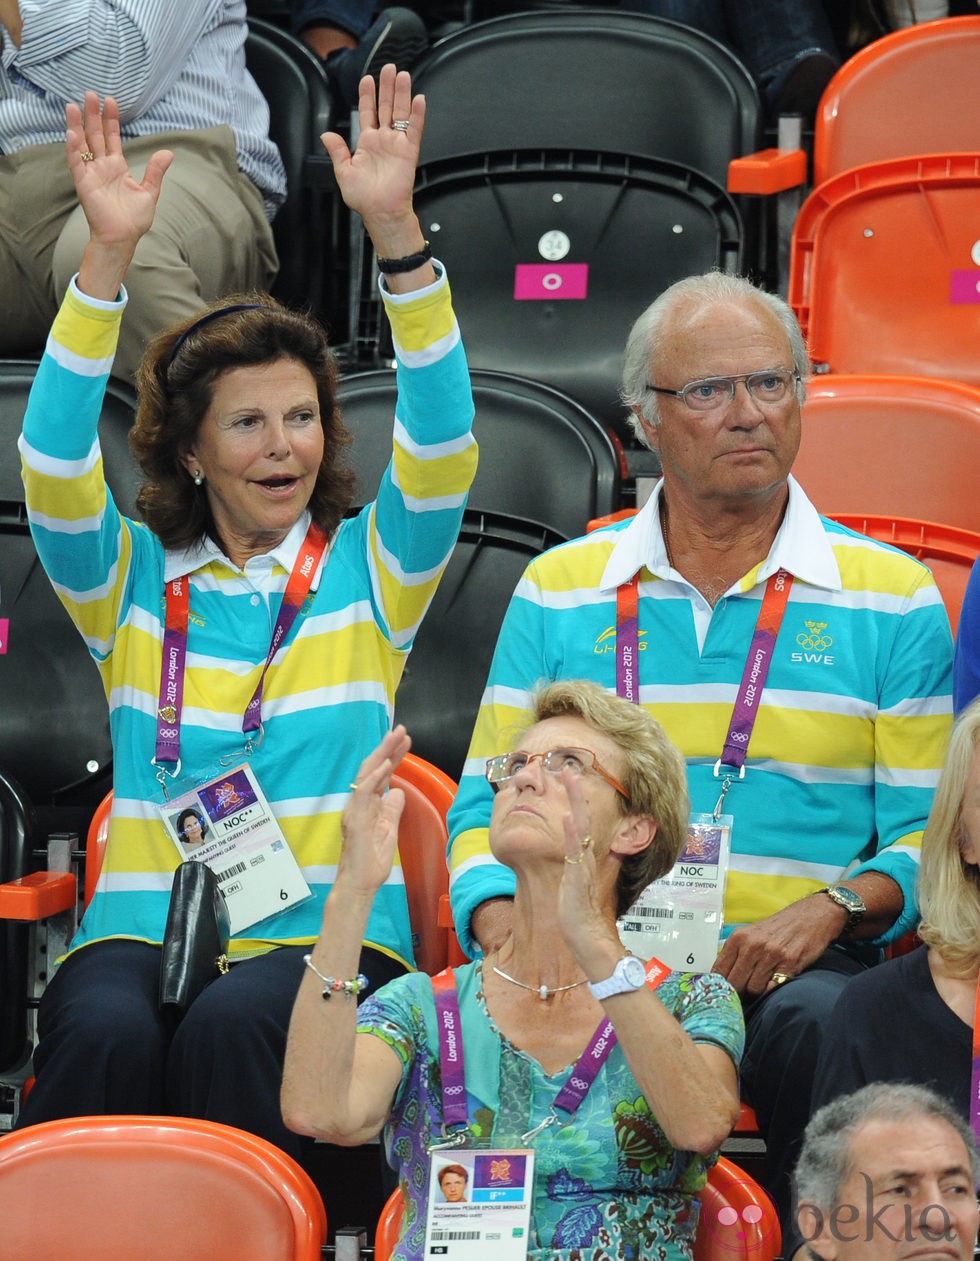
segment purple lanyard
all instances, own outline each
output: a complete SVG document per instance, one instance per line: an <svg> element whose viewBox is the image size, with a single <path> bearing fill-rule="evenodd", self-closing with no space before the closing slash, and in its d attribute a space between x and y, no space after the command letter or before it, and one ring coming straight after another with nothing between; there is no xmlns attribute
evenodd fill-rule
<svg viewBox="0 0 980 1261"><path fill-rule="evenodd" d="M163 785L167 775L174 777L180 772L180 731L183 700L183 684L186 665L189 617L189 575L167 583L164 638L155 754L153 765L157 767L157 777ZM271 663L293 624L309 591L327 540L324 532L316 525L311 523L290 575L273 631L269 650L254 693L245 710L242 729L247 739L246 752L251 747L251 734L261 729L261 711L264 683Z"/></svg>
<svg viewBox="0 0 980 1261"><path fill-rule="evenodd" d="M444 1130L457 1130L444 1145L459 1145L465 1141L469 1123L466 1098L461 1019L453 969L448 967L432 978L437 1017L442 1088ZM558 1093L545 1120L521 1138L525 1142L552 1123L567 1124L583 1102L618 1039L612 1021L607 1018L599 1024L567 1080ZM646 965L647 987L654 991L669 974L670 969L653 957ZM557 1108L568 1115L566 1120L558 1120Z"/></svg>
<svg viewBox="0 0 980 1261"><path fill-rule="evenodd" d="M717 777L725 766L744 776L744 765L761 697L771 663L778 634L785 612L793 579L786 569L780 569L768 580L721 755L714 768ZM639 572L617 589L616 659L617 695L639 704L639 659L638 596ZM724 777L721 796L714 813L719 814L730 783L735 776L728 775Z"/></svg>
<svg viewBox="0 0 980 1261"><path fill-rule="evenodd" d="M971 1087L970 1108L971 1127L980 1144L980 982L978 985L972 1040Z"/></svg>

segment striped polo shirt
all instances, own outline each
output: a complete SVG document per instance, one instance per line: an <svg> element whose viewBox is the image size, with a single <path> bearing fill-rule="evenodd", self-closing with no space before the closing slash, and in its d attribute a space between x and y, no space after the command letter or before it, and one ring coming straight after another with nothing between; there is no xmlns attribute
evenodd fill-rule
<svg viewBox="0 0 980 1261"><path fill-rule="evenodd" d="M468 919L481 900L513 892L513 874L492 859L486 836L493 795L483 776L485 759L509 749L530 720L530 697L536 685L558 678L588 678L616 691L616 588L639 572L639 700L657 717L686 758L693 811L713 811L720 792L714 769L722 751L767 579L781 567L795 576L749 746L744 779L733 784L724 807L733 814L732 853L725 898L725 931L766 917L801 897L858 871L877 870L895 878L904 893L905 909L883 940L890 940L917 924L914 889L920 839L943 760L951 719L951 631L941 596L927 568L907 555L822 518L791 477L787 510L769 555L712 607L669 567L660 527L659 490L634 518L549 550L529 565L517 588L502 626L450 824L451 888L457 927L469 945Z"/></svg>
<svg viewBox="0 0 980 1261"><path fill-rule="evenodd" d="M53 327L31 396L20 444L31 528L45 569L101 672L109 703L114 755L114 802L103 872L72 947L108 937L161 941L178 851L165 832L157 807L164 801L152 766L161 670L165 582L183 572L190 576L190 616L180 749L183 776L169 789L172 797L221 773L243 750L242 719L265 659L288 575L307 528L304 518L272 554L252 558L241 572L209 543L184 554L168 553L148 527L122 517L106 494L96 426L123 305L86 299L73 286ZM454 545L477 458L471 427L473 409L468 373L445 277L409 295L384 295L396 341L399 389L392 458L375 501L335 530L306 601L266 676L262 709L264 736L249 761L315 896L255 925L231 945L234 956L314 940L339 856L341 812L360 763L390 727L394 694L415 636ZM365 940L404 961L413 957L404 884L398 863L376 898Z"/></svg>

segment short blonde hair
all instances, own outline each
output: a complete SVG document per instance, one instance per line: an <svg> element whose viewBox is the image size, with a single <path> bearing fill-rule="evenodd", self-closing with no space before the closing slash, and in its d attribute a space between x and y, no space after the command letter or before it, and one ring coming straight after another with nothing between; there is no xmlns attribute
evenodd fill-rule
<svg viewBox="0 0 980 1261"><path fill-rule="evenodd" d="M685 761L658 721L646 709L620 698L590 680L561 680L544 685L533 697L533 722L537 723L553 717L574 716L613 740L621 751L624 770L620 779L631 801L616 794L623 815L642 815L654 818L658 827L653 842L643 852L624 858L617 882L617 916L624 914L649 884L673 868L686 842L689 814L689 803Z"/></svg>
<svg viewBox="0 0 980 1261"><path fill-rule="evenodd" d="M921 938L940 953L954 972L970 973L980 959L980 868L965 862L960 849L964 836L962 807L970 766L980 738L980 702L979 698L962 712L953 729L947 754L922 841L922 857L919 881L919 899L922 921L918 931Z"/></svg>

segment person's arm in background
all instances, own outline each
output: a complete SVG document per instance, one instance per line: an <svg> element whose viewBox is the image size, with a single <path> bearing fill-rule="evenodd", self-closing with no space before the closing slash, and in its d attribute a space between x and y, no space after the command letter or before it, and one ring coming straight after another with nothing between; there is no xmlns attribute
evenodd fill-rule
<svg viewBox="0 0 980 1261"><path fill-rule="evenodd" d="M953 674L953 700L954 714L958 714L980 694L980 557L972 569L960 614L955 643Z"/></svg>
<svg viewBox="0 0 980 1261"><path fill-rule="evenodd" d="M14 78L20 78L65 103L79 99L85 89L116 98L122 123L140 115L161 98L184 71L190 53L223 8L226 0L112 0L88 0L82 6L75 0L67 16L61 4L21 0L2 0L4 19L16 48L2 50L4 65ZM18 9L22 25L19 34L8 24L6 13Z"/></svg>

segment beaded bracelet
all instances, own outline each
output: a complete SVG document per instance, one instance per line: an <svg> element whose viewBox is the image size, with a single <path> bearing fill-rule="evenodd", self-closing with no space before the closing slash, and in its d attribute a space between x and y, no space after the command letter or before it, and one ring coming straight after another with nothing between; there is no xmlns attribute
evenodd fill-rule
<svg viewBox="0 0 980 1261"><path fill-rule="evenodd" d="M332 994L342 992L348 1001L352 996L356 997L360 992L367 989L369 985L369 979L363 974L358 974L354 979L344 980L324 975L313 962L311 954L306 954L303 961L325 985L322 995L323 1000L329 1000Z"/></svg>

